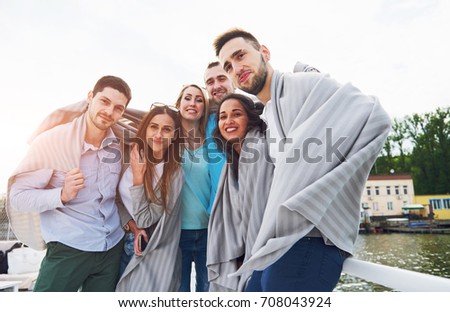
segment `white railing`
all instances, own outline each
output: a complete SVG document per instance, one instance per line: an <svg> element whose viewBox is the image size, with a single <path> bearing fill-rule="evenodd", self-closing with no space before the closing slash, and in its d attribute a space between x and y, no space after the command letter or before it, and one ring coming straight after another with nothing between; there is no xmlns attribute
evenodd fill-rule
<svg viewBox="0 0 450 312"><path fill-rule="evenodd" d="M408 292L450 292L450 279L412 271L364 261L350 257L345 260L343 267L343 272L350 275L390 288L397 291Z"/></svg>

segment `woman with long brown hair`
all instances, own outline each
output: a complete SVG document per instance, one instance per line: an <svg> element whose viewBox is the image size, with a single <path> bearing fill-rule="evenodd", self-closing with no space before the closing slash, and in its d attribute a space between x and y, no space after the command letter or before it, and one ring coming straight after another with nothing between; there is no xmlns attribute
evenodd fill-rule
<svg viewBox="0 0 450 312"><path fill-rule="evenodd" d="M177 291L180 284L181 266L179 245L181 216L180 194L184 181L181 165L181 159L184 147L184 138L179 110L173 106L158 103L154 103L139 125L136 138L131 151L130 165L124 173L119 185L119 192L123 203L133 217L127 224L134 235L134 254L125 269L117 285L116 291Z"/></svg>

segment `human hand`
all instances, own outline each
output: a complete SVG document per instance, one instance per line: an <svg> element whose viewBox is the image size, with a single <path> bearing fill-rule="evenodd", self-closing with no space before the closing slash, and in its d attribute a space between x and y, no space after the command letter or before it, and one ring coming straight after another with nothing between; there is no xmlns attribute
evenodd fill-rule
<svg viewBox="0 0 450 312"><path fill-rule="evenodd" d="M140 185L144 183L144 176L146 169L146 164L138 148L138 144L133 144L130 157L130 163L133 175L133 185Z"/></svg>
<svg viewBox="0 0 450 312"><path fill-rule="evenodd" d="M143 252L144 251L149 239L145 230L146 229L136 229L138 230L134 232L135 237L134 240L134 247L135 255L137 256L141 256Z"/></svg>
<svg viewBox="0 0 450 312"><path fill-rule="evenodd" d="M75 168L66 173L64 180L64 185L61 192L61 200L63 204L64 204L73 199L77 196L78 192L85 187L84 180L84 176L79 168Z"/></svg>

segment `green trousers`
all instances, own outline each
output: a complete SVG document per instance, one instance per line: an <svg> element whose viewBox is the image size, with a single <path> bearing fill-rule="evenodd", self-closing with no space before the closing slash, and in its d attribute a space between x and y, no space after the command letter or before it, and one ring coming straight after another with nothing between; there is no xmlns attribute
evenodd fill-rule
<svg viewBox="0 0 450 312"><path fill-rule="evenodd" d="M58 242L51 242L47 244L47 252L42 262L38 277L33 291L39 292L43 291L54 292L72 292L76 291L97 292L111 292L115 290L118 279L120 260L121 253L123 249L123 239L118 244L108 251L102 252L88 252L75 249Z"/></svg>

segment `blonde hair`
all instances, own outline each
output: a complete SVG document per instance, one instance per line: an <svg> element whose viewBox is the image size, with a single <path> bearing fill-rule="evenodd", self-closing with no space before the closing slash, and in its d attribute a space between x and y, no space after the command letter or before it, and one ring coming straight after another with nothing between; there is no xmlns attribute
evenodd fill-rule
<svg viewBox="0 0 450 312"><path fill-rule="evenodd" d="M206 90L198 85L196 84L187 84L189 85L184 85L180 91L176 101L175 106L180 109L181 100L183 96L184 92L187 88L192 87L197 88L201 93L204 100L204 105L203 114L199 121L199 131L203 139L207 138L206 137L206 128L208 120L209 104L209 98L208 98Z"/></svg>

